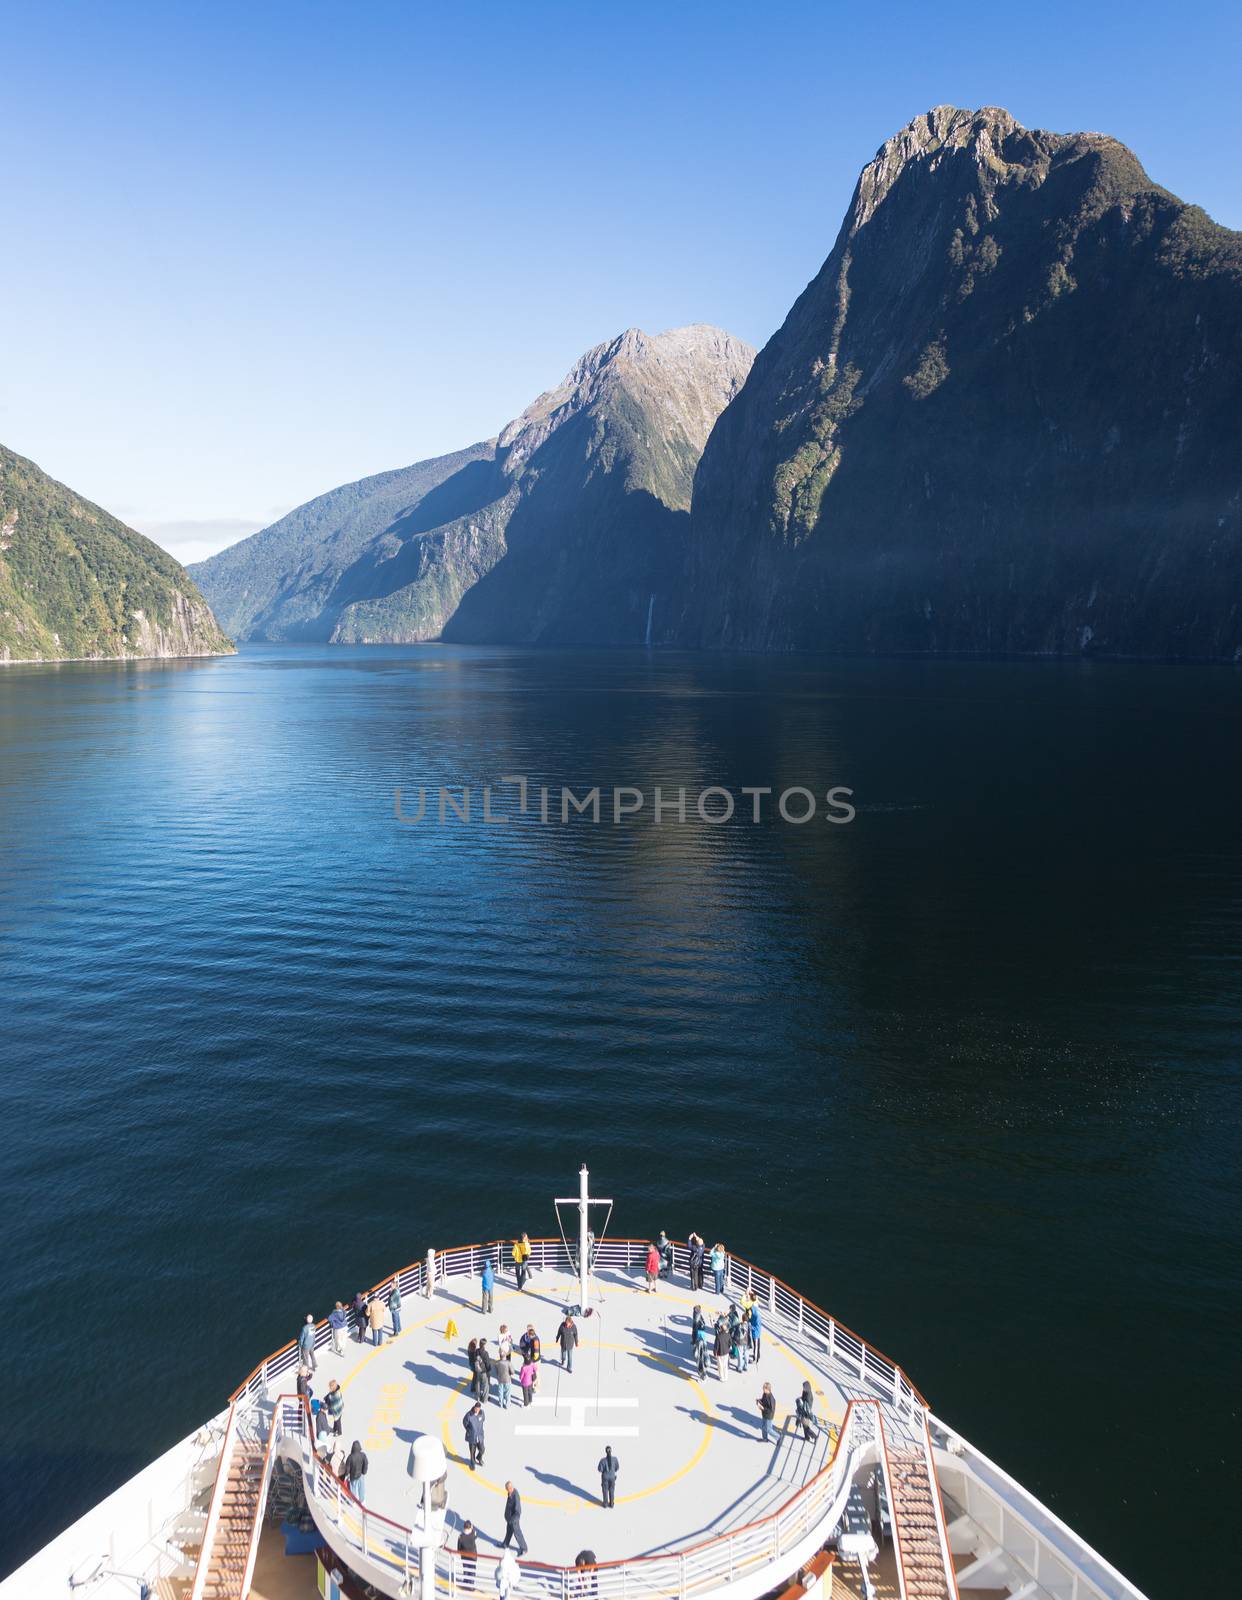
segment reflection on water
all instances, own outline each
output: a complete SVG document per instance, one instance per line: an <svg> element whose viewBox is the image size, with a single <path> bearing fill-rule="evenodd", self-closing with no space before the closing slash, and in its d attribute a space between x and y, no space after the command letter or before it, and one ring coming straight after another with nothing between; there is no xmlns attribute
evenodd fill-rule
<svg viewBox="0 0 1242 1600"><path fill-rule="evenodd" d="M1224 1512L1225 1416L1218 1399L1238 1316L1237 1066L1242 1042L1239 682L1230 670L944 662L865 663L431 648L253 648L230 660L5 669L0 675L0 996L4 1019L4 1204L11 1303L31 1321L8 1353L10 1482L19 1505L4 1534L7 1565L220 1402L241 1373L313 1309L437 1245L509 1230L555 1231L550 1202L583 1158L618 1202L617 1231L717 1234L788 1278L904 1363L938 1409L1156 1594L1173 1592L1172 1568L1224 1583L1224 1549L1170 1550L1149 1534L1179 1474L1188 1474L1203 1525ZM629 823L396 824L392 791L495 783L509 773L552 788L851 787L859 816L847 825Z"/></svg>

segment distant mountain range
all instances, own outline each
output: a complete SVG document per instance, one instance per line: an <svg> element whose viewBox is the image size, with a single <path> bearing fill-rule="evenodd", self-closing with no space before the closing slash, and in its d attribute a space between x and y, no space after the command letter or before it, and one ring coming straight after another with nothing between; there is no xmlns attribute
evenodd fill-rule
<svg viewBox="0 0 1242 1600"><path fill-rule="evenodd" d="M231 652L233 646L220 630L203 598L182 567L158 546L46 475L30 461L0 446L0 662L58 659L205 655Z"/></svg>
<svg viewBox="0 0 1242 1600"><path fill-rule="evenodd" d="M659 604L662 630L680 613L694 471L716 417L740 389L754 357L750 347L715 328L695 326L654 336L633 329L586 353L558 387L540 396L494 440L335 490L190 570L225 625L242 638L370 643L434 639L542 643L641 644Z"/></svg>
<svg viewBox="0 0 1242 1600"><path fill-rule="evenodd" d="M361 643L433 640L901 653L1084 655L1242 660L1242 238L1152 183L1128 148L1100 134L1059 135L1023 128L1005 110L939 107L909 124L865 167L831 254L760 355L719 329L700 325L651 336L633 329L594 349L494 439L330 491L190 571L226 629L240 638ZM189 577L157 548L6 452L0 456L0 660L14 655L192 653L228 647Z"/></svg>

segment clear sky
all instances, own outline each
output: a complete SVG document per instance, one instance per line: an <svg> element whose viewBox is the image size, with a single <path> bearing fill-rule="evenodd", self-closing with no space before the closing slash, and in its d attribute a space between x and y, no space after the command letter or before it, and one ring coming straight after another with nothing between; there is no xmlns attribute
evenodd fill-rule
<svg viewBox="0 0 1242 1600"><path fill-rule="evenodd" d="M1028 125L1108 131L1132 145L1155 180L1242 228L1237 96L1242 66L1242 6L1220 0L982 6L975 0L870 5L590 0L471 5L269 3L0 0L4 177L0 242L0 440L192 561L333 485L489 437L592 345L623 329L709 321L762 345L830 249L859 169L888 135L933 103L1002 104Z"/></svg>

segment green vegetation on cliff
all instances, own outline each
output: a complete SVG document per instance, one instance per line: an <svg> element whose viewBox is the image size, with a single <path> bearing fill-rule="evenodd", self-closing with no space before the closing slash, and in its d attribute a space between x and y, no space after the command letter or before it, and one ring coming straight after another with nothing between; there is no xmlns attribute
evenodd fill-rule
<svg viewBox="0 0 1242 1600"><path fill-rule="evenodd" d="M31 462L0 446L0 661L226 653L232 649L191 579L173 558L149 540L46 475Z"/></svg>

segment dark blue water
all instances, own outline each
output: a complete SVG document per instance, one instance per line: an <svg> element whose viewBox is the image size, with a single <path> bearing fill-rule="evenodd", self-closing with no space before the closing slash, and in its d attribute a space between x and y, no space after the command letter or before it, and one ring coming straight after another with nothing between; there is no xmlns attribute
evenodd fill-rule
<svg viewBox="0 0 1242 1600"><path fill-rule="evenodd" d="M553 1233L552 1195L568 1192L581 1159L619 1203L615 1231L715 1235L786 1277L905 1365L938 1412L1025 1482L1156 1597L1230 1590L1234 1561L1220 1530L1232 1512L1242 980L1242 679L1225 669L941 662L843 663L426 649L254 648L226 661L14 668L0 672L0 1189L9 1331L4 1357L4 1570L218 1406L259 1357L289 1337L303 1314L437 1247L517 1229ZM551 786L850 785L859 811L851 825L601 823L398 826L392 789L484 783L511 772Z"/></svg>

